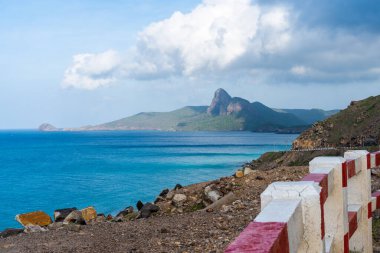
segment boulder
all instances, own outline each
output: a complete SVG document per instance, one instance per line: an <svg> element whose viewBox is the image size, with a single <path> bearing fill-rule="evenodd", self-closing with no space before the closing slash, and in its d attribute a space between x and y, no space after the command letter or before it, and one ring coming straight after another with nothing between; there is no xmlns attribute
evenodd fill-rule
<svg viewBox="0 0 380 253"><path fill-rule="evenodd" d="M210 201L214 203L215 202L222 197L220 193L218 191L214 190L210 191L209 191L206 196L207 196L207 197Z"/></svg>
<svg viewBox="0 0 380 253"><path fill-rule="evenodd" d="M143 202L139 200L136 204L137 210L138 208L139 212L144 205Z"/></svg>
<svg viewBox="0 0 380 253"><path fill-rule="evenodd" d="M169 191L166 196L166 199L170 200L174 197L175 193L174 191Z"/></svg>
<svg viewBox="0 0 380 253"><path fill-rule="evenodd" d="M96 210L95 211L94 207L90 206L90 207L85 208L81 210L82 216L86 222L88 222L96 219L97 215Z"/></svg>
<svg viewBox="0 0 380 253"><path fill-rule="evenodd" d="M35 226L47 226L52 223L52 221L49 215L44 212L40 211L37 211L28 213L22 214L20 214L16 215L16 220L24 226L24 227L28 225Z"/></svg>
<svg viewBox="0 0 380 253"><path fill-rule="evenodd" d="M47 229L37 225L26 225L24 231L25 233L29 233L42 232L48 231Z"/></svg>
<svg viewBox="0 0 380 253"><path fill-rule="evenodd" d="M172 206L170 201L166 201L164 202L160 202L157 204L162 212L167 213L169 213L172 207Z"/></svg>
<svg viewBox="0 0 380 253"><path fill-rule="evenodd" d="M132 206L130 206L121 211L115 216L117 217L123 217L131 213L133 213L134 209Z"/></svg>
<svg viewBox="0 0 380 253"><path fill-rule="evenodd" d="M158 206L153 204L149 202L147 202L142 208L141 210L148 210L152 212L157 212L159 211L159 207Z"/></svg>
<svg viewBox="0 0 380 253"><path fill-rule="evenodd" d="M158 195L161 197L166 197L166 196L169 191L169 189L166 189L162 190L162 192Z"/></svg>
<svg viewBox="0 0 380 253"><path fill-rule="evenodd" d="M54 221L57 222L61 222L73 211L78 209L74 207L72 208L70 208L58 209L54 211Z"/></svg>
<svg viewBox="0 0 380 253"><path fill-rule="evenodd" d="M160 211L158 206L148 202L141 208L140 213L138 217L139 218L146 218L150 217L152 213Z"/></svg>
<svg viewBox="0 0 380 253"><path fill-rule="evenodd" d="M123 216L115 216L112 221L115 222L122 222L123 220Z"/></svg>
<svg viewBox="0 0 380 253"><path fill-rule="evenodd" d="M0 232L0 238L4 238L17 235L24 232L24 230L22 229L9 228L7 229L3 230L5 231Z"/></svg>
<svg viewBox="0 0 380 253"><path fill-rule="evenodd" d="M206 186L204 190L205 195L209 194L207 193L211 191L212 191L212 187L209 185L210 186Z"/></svg>
<svg viewBox="0 0 380 253"><path fill-rule="evenodd" d="M235 177L238 178L244 177L244 175L243 171L239 170L237 172L236 170Z"/></svg>
<svg viewBox="0 0 380 253"><path fill-rule="evenodd" d="M174 188L174 190L177 190L182 188L184 187L180 184L176 184Z"/></svg>
<svg viewBox="0 0 380 253"><path fill-rule="evenodd" d="M248 167L245 167L244 170L244 176L245 176L253 172L255 171Z"/></svg>
<svg viewBox="0 0 380 253"><path fill-rule="evenodd" d="M163 197L159 196L155 199L154 204L164 201L166 199Z"/></svg>
<svg viewBox="0 0 380 253"><path fill-rule="evenodd" d="M149 218L151 216L151 212L148 210L141 210L139 215L138 218Z"/></svg>
<svg viewBox="0 0 380 253"><path fill-rule="evenodd" d="M129 213L128 215L124 216L124 220L129 221L129 220L133 220L137 218L139 214L136 212L132 212L134 213Z"/></svg>
<svg viewBox="0 0 380 253"><path fill-rule="evenodd" d="M172 202L174 206L178 207L182 206L187 199L187 196L183 194L175 194L172 200Z"/></svg>
<svg viewBox="0 0 380 253"><path fill-rule="evenodd" d="M66 217L63 223L66 224L72 223L76 224L85 225L86 223L86 221L83 216L81 211L77 210L74 210Z"/></svg>

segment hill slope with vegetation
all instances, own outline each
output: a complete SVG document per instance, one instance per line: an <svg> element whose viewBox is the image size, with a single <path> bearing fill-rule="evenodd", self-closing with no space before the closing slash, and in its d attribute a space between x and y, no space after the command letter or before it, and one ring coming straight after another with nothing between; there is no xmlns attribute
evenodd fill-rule
<svg viewBox="0 0 380 253"><path fill-rule="evenodd" d="M294 141L293 146L294 149L302 149L320 147L334 147L367 146L372 146L379 145L380 141L380 96L372 96L368 98L360 101L354 101L345 109L323 121L315 123L310 129L305 131Z"/></svg>

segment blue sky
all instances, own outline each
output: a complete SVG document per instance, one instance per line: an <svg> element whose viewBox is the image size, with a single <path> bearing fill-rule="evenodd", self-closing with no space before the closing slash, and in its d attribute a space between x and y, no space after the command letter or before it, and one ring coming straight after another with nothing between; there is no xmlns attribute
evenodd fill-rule
<svg viewBox="0 0 380 253"><path fill-rule="evenodd" d="M352 1L272 0L138 1L20 1L0 0L0 128L36 128L40 123L48 122L61 127L78 126L105 122L143 111L168 111L182 106L208 104L216 88L223 87L233 96L240 96L253 101L260 101L272 107L291 108L344 108L350 101L380 94L380 3L375 0Z"/></svg>

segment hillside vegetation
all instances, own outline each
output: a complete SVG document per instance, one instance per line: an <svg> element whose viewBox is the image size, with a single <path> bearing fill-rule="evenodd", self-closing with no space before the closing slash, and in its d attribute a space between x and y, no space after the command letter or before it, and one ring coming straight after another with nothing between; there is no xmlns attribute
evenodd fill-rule
<svg viewBox="0 0 380 253"><path fill-rule="evenodd" d="M332 147L363 146L372 146L379 145L380 141L380 96L373 96L360 101L353 101L347 108L325 120L321 122L318 122L309 129L303 132L293 143L293 148L299 149L334 146Z"/></svg>

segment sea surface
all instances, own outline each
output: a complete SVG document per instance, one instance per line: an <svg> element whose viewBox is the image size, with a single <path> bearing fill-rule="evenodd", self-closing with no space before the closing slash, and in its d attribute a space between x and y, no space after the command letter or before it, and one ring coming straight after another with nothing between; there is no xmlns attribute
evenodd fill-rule
<svg viewBox="0 0 380 253"><path fill-rule="evenodd" d="M244 163L257 158L266 151L288 150L296 135L243 132L170 132L148 131L108 131L86 132L49 132L27 131L0 131L0 230L10 227L20 227L14 219L16 214L38 210L43 210L51 215L55 209L70 207L82 208L93 205L99 213L113 214L130 205L134 205L139 200L152 202L163 188L172 188L178 183L185 185L231 175Z"/></svg>

